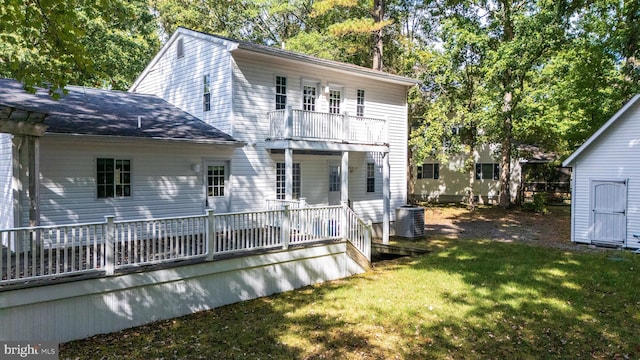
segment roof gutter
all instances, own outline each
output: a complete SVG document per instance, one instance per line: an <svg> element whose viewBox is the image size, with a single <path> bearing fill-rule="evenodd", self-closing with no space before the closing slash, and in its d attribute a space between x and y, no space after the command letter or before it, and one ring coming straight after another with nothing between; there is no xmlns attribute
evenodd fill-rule
<svg viewBox="0 0 640 360"><path fill-rule="evenodd" d="M115 142L123 143L126 142L146 140L156 142L162 142L202 144L227 146L236 147L242 147L248 144L245 142L236 140L230 141L220 140L194 139L172 138L148 137L127 136L107 135L80 134L78 133L57 133L47 132L44 134L48 137L57 137L61 138L66 137L80 137L90 139Z"/></svg>

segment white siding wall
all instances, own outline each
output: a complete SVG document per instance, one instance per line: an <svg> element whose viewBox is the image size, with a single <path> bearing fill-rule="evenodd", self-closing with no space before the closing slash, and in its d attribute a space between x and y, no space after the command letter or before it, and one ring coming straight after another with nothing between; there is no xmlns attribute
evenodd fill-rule
<svg viewBox="0 0 640 360"><path fill-rule="evenodd" d="M640 165L640 113L640 103L636 103L589 147L573 162L572 217L572 241L589 243L590 195L590 179L602 180L613 179L629 179L627 190L627 247L636 248L640 247L640 242L632 236L640 232Z"/></svg>
<svg viewBox="0 0 640 360"><path fill-rule="evenodd" d="M225 132L231 134L232 119L231 114L231 57L225 46L213 42L205 41L183 34L184 52L184 57L177 59L175 43L170 44L166 52L149 71L146 77L141 80L134 92L154 94ZM203 112L203 78L206 73L211 75L211 111Z"/></svg>
<svg viewBox="0 0 640 360"><path fill-rule="evenodd" d="M89 142L66 138L55 138L44 136L41 141L41 221L42 225L103 221L105 215L114 215L116 220L203 214L205 210L204 173L196 174L191 168L192 164L202 164L204 159L228 160L231 156L231 149L206 145L159 143L147 141L109 143L96 141ZM96 161L99 157L131 160L132 196L123 198L98 199L96 193ZM24 219L28 219L28 206L23 206ZM22 199L22 204L28 204L27 199Z"/></svg>
<svg viewBox="0 0 640 360"><path fill-rule="evenodd" d="M0 229L4 229L13 227L13 201L12 178L13 171L12 150L12 136L9 134L0 133Z"/></svg>
<svg viewBox="0 0 640 360"><path fill-rule="evenodd" d="M287 76L288 103L295 108L301 108L301 85L304 80L311 80L319 82L322 88L327 84L343 87L344 110L354 115L356 111L356 89L364 89L366 93L365 116L386 118L389 122L390 159L391 175L391 208L406 204L406 166L407 152L406 148L407 130L406 87L348 75L330 70L313 68L298 63L281 60L277 61L268 57L238 53L233 56L235 61L234 78L234 136L238 139L255 145L254 147L238 149L234 158L239 165L235 169L239 182L247 185L234 189L238 195L234 201L241 201L250 204L263 204L265 196L275 198L275 168L274 159L264 147L264 140L269 136L269 126L268 113L275 109L275 76ZM350 196L354 209L361 215L365 209L371 214L365 217L376 222L382 221L382 200L375 201L363 191L358 191L358 186L354 182L363 182L363 175L357 173L350 177ZM313 180L319 182L328 179L326 159L305 160L303 168L308 169L315 160L322 169L313 170L320 174L326 174ZM316 110L328 113L328 95L321 91ZM350 156L350 164L364 172L364 161L353 152ZM303 185L303 195L308 197L309 202L316 198L315 194L307 196ZM380 187L381 183L382 159L380 159ZM323 189L313 187L316 191L329 189L327 184ZM379 200L383 196L380 189ZM303 184L306 179L303 173ZM255 174L262 174L254 178Z"/></svg>

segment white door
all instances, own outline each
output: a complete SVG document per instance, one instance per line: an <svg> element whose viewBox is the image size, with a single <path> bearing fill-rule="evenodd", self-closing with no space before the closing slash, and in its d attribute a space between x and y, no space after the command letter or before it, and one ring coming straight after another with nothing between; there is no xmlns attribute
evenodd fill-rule
<svg viewBox="0 0 640 360"><path fill-rule="evenodd" d="M338 163L329 163L329 180L328 199L329 205L339 205L341 200L341 165Z"/></svg>
<svg viewBox="0 0 640 360"><path fill-rule="evenodd" d="M206 164L205 179L207 202L207 207L214 210L217 213L222 213L229 212L229 165L225 162L209 162Z"/></svg>
<svg viewBox="0 0 640 360"><path fill-rule="evenodd" d="M627 184L626 180L603 181L597 180L591 180L592 214L590 227L592 231L591 242L599 244L618 246L623 246L626 238L626 224Z"/></svg>

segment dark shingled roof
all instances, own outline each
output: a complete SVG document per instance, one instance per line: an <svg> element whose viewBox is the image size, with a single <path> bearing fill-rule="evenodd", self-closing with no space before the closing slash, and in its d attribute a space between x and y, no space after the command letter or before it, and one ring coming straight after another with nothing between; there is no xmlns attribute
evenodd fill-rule
<svg viewBox="0 0 640 360"><path fill-rule="evenodd" d="M48 126L46 134L66 134L144 138L166 140L238 144L242 143L227 134L172 105L157 96L74 86L67 86L68 94L64 95L58 100L52 98L46 89L38 89L34 95L25 91L21 83L8 79L0 79L0 105L17 109L47 114L43 123ZM138 116L142 127L138 128Z"/></svg>

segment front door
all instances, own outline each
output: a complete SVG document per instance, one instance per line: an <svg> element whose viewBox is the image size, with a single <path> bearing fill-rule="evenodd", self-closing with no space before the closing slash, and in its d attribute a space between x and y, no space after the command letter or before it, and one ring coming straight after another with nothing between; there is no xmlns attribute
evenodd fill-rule
<svg viewBox="0 0 640 360"><path fill-rule="evenodd" d="M620 246L624 246L624 242L626 237L626 222L627 188L626 180L617 180L609 181L591 180L592 209L591 228L591 242L597 244Z"/></svg>
<svg viewBox="0 0 640 360"><path fill-rule="evenodd" d="M222 213L229 212L229 167L227 162L208 162L206 165L205 178L207 201L207 208L212 209L217 213Z"/></svg>
<svg viewBox="0 0 640 360"><path fill-rule="evenodd" d="M341 165L338 163L329 163L329 180L328 199L329 205L339 205L341 200Z"/></svg>

